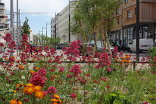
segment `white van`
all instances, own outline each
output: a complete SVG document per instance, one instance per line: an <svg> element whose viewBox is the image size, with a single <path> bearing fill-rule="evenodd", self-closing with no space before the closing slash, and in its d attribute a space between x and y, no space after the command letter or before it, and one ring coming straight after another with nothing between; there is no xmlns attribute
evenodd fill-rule
<svg viewBox="0 0 156 104"><path fill-rule="evenodd" d="M153 39L139 39L139 44L140 52L145 51L149 51L150 48L152 48L154 44ZM136 52L136 39L135 39L131 42L129 42L128 47L129 48L131 52Z"/></svg>

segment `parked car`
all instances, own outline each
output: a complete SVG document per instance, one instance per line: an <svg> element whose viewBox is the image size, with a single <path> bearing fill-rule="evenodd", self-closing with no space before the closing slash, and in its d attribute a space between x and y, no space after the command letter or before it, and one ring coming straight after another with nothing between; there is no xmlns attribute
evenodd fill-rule
<svg viewBox="0 0 156 104"><path fill-rule="evenodd" d="M103 42L101 41L97 41L96 44L97 48L97 52L98 50L99 52L104 50L105 48L104 49ZM94 47L94 41L93 41L89 43L88 44L88 45ZM110 50L113 50L115 48L112 46L110 46Z"/></svg>
<svg viewBox="0 0 156 104"><path fill-rule="evenodd" d="M60 43L62 44L58 44L56 47L56 49L63 49L63 48L68 46L68 44L64 43Z"/></svg>

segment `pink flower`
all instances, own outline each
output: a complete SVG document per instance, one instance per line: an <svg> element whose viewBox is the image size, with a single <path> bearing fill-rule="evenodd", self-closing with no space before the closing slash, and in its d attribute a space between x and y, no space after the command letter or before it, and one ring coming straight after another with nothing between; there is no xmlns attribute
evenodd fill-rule
<svg viewBox="0 0 156 104"><path fill-rule="evenodd" d="M65 67L64 69L64 67L60 67L59 70L59 72L64 72Z"/></svg>
<svg viewBox="0 0 156 104"><path fill-rule="evenodd" d="M56 93L57 91L57 89L53 86L52 86L48 88L47 93L51 94L52 93Z"/></svg>
<svg viewBox="0 0 156 104"><path fill-rule="evenodd" d="M73 99L77 97L77 94L76 93L72 93L71 95L70 93L70 97Z"/></svg>

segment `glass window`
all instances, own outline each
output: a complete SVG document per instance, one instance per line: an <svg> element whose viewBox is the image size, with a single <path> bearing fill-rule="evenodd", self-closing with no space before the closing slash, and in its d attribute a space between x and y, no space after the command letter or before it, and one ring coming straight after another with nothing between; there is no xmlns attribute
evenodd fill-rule
<svg viewBox="0 0 156 104"><path fill-rule="evenodd" d="M124 0L125 5L127 2L128 4L128 0Z"/></svg>
<svg viewBox="0 0 156 104"><path fill-rule="evenodd" d="M127 17L128 19L132 18L132 10L128 10L127 13Z"/></svg>

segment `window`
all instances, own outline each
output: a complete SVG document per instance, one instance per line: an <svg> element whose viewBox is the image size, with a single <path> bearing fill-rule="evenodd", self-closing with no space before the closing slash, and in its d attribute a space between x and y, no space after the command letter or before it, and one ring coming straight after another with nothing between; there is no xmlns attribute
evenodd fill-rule
<svg viewBox="0 0 156 104"><path fill-rule="evenodd" d="M127 17L128 19L132 18L132 10L128 10L127 13Z"/></svg>
<svg viewBox="0 0 156 104"><path fill-rule="evenodd" d="M116 11L116 15L119 15L119 8L117 8Z"/></svg>
<svg viewBox="0 0 156 104"><path fill-rule="evenodd" d="M121 19L117 18L117 24L120 24L120 20Z"/></svg>
<svg viewBox="0 0 156 104"><path fill-rule="evenodd" d="M128 4L128 0L124 0L125 5L127 2Z"/></svg>

